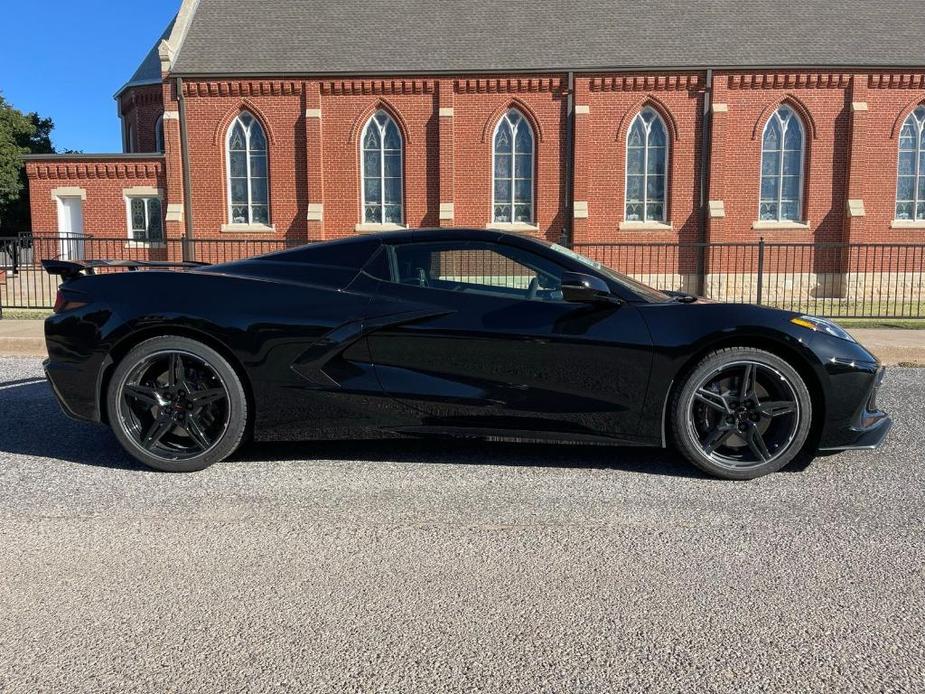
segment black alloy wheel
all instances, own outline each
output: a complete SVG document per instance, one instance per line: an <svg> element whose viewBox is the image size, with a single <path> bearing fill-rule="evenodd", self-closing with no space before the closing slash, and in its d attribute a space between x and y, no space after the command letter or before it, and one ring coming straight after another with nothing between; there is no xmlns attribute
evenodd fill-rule
<svg viewBox="0 0 925 694"><path fill-rule="evenodd" d="M150 453L169 460L185 460L211 450L227 428L229 411L227 388L215 369L202 359L192 354L176 351L163 351L148 356L133 368L122 387L119 415L123 426L130 434L136 444Z"/></svg>
<svg viewBox="0 0 925 694"><path fill-rule="evenodd" d="M246 419L246 399L239 379L225 359L211 348L186 338L166 337L146 341L130 352L117 368L111 383L109 401L110 423L126 450L147 465L169 471L189 471L202 469L234 452L242 438Z"/></svg>
<svg viewBox="0 0 925 694"><path fill-rule="evenodd" d="M779 469L791 461L802 449L810 430L812 405L808 391L801 377L788 363L773 354L744 348L735 348L718 351L707 357L691 374L675 404L674 434L682 453L703 469L715 475L732 479L750 479Z"/></svg>

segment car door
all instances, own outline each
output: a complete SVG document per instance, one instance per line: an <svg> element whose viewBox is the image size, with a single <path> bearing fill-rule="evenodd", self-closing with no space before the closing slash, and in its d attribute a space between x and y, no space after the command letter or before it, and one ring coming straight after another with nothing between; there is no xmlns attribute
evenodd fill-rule
<svg viewBox="0 0 925 694"><path fill-rule="evenodd" d="M521 436L564 436L579 439L601 436L634 441L652 360L648 330L633 304L583 304L564 301L558 284L565 269L550 260L520 248L497 243L448 241L389 246L390 278L380 281L369 319L382 321L383 327L368 331L368 346L382 388L416 413L417 426L426 429L471 431L475 433L506 432ZM407 320L376 319L376 315L407 315Z"/></svg>

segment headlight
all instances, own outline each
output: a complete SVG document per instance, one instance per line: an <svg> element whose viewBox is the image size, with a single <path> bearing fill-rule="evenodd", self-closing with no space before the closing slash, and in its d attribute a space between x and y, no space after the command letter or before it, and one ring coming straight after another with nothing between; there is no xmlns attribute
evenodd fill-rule
<svg viewBox="0 0 925 694"><path fill-rule="evenodd" d="M813 330L817 332L823 332L838 338L851 342L857 342L849 333L832 321L814 316L803 315L801 316L792 318L790 322L795 325Z"/></svg>

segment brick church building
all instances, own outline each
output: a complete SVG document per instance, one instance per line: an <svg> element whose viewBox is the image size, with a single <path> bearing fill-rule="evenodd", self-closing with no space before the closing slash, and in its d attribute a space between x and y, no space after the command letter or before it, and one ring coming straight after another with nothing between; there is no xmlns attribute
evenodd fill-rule
<svg viewBox="0 0 925 694"><path fill-rule="evenodd" d="M174 21L116 97L123 126L124 153L35 156L27 161L34 233L66 232L125 238L127 246L147 253L173 239L262 239L312 241L406 227L494 227L572 243L785 242L924 242L925 236L925 4L919 0L776 0L717 0L712 2L596 0L568 3L540 0L381 1L377 0L184 0Z"/></svg>

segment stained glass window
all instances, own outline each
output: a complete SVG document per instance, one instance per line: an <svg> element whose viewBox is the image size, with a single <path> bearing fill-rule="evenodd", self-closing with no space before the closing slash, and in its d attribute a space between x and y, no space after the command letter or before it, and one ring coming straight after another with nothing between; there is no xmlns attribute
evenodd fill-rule
<svg viewBox="0 0 925 694"><path fill-rule="evenodd" d="M900 131L897 180L896 207L896 219L905 220L925 220L925 106L919 106L906 118Z"/></svg>
<svg viewBox="0 0 925 694"><path fill-rule="evenodd" d="M781 106L769 119L763 133L762 150L759 219L765 221L802 221L802 199L804 156L804 133L802 121L789 106Z"/></svg>
<svg viewBox="0 0 925 694"><path fill-rule="evenodd" d="M493 144L493 221L505 223L533 223L534 163L534 137L531 127L521 112L516 109L510 109L501 118L495 130Z"/></svg>
<svg viewBox="0 0 925 694"><path fill-rule="evenodd" d="M164 243L162 208L160 199L156 197L131 197L128 202L130 229L130 237L132 241L151 243Z"/></svg>
<svg viewBox="0 0 925 694"><path fill-rule="evenodd" d="M401 225L403 218L403 143L400 131L392 118L385 111L379 110L366 123L361 136L361 167L363 218L364 223L381 224L389 223Z"/></svg>
<svg viewBox="0 0 925 694"><path fill-rule="evenodd" d="M230 125L227 138L227 166L229 201L229 221L234 224L270 225L268 197L268 157L266 136L259 122L249 112L242 112Z"/></svg>
<svg viewBox="0 0 925 694"><path fill-rule="evenodd" d="M631 124L627 137L626 194L625 217L626 221L655 222L664 222L666 218L667 166L668 147L666 127L662 119L653 108L645 108L636 116Z"/></svg>

